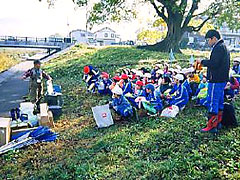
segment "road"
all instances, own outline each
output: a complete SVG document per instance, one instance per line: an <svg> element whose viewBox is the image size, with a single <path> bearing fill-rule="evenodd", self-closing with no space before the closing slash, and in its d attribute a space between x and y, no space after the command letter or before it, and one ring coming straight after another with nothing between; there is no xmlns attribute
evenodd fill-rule
<svg viewBox="0 0 240 180"><path fill-rule="evenodd" d="M31 61L26 61L17 65L10 69L6 72L0 74L0 117L8 117L9 115L9 111L13 108L19 107L19 105L23 100L23 96L27 95L28 91L28 81L30 80L24 80L24 81L20 79L21 75L27 70L33 67L33 62Z"/></svg>

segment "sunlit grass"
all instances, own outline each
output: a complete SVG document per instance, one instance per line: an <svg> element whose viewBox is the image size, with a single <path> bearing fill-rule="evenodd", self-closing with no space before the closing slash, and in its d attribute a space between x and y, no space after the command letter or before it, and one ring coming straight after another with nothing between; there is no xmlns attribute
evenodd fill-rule
<svg viewBox="0 0 240 180"><path fill-rule="evenodd" d="M1 179L115 179L228 179L236 179L240 178L239 170L240 164L239 153L240 155L240 128L226 130L222 130L218 136L214 136L209 134L202 134L198 131L206 125L206 110L201 108L195 108L190 104L174 119L163 118L159 117L153 118L149 117L141 118L139 122L126 122L118 123L108 128L98 130L94 128L95 124L91 109L93 106L106 104L111 97L105 96L87 94L84 83L81 81L83 68L87 64L91 64L97 67L102 71L107 71L113 76L115 72L122 68L152 67L157 63L168 62L169 53L154 52L127 47L118 47L98 49L89 48L80 46L72 49L58 58L52 60L45 65L45 69L53 78L55 83L62 86L64 102L63 111L63 116L57 121L55 130L60 134L59 139L54 143L45 143L32 146L13 153L9 153L0 158L1 163L0 172ZM188 65L189 53L186 54L176 54L177 63L184 67ZM204 57L204 53L195 54L196 57ZM237 100L234 105L239 108L239 100ZM237 108L237 116L240 111Z"/></svg>

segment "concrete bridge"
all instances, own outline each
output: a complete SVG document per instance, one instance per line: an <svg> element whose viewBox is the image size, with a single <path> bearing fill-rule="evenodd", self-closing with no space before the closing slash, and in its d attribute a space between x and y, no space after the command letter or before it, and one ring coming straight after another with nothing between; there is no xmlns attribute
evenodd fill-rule
<svg viewBox="0 0 240 180"><path fill-rule="evenodd" d="M70 38L58 38L54 37L42 38L24 37L8 36L0 36L0 49L1 47L18 48L32 48L43 49L47 49L49 55L62 50L72 45L74 43L72 43Z"/></svg>

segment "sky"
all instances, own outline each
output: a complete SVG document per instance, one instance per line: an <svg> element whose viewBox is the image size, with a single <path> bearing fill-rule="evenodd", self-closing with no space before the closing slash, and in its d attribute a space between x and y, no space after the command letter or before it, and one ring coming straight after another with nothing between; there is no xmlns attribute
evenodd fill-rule
<svg viewBox="0 0 240 180"><path fill-rule="evenodd" d="M76 29L85 29L86 25L86 8L78 8L73 4L72 0L56 0L55 4L53 8L48 8L47 0L43 0L40 3L39 0L0 0L0 36L17 36L40 37L47 37L57 33L63 36L67 36L70 31ZM135 39L137 30L147 26L147 22L152 20L154 10L147 6L140 6L138 10L138 19L131 22L111 23L112 24L106 23L101 25L95 26L92 30L93 32L107 26L111 28L117 32L121 36L122 40L126 40ZM202 0L204 4L209 3L209 0Z"/></svg>

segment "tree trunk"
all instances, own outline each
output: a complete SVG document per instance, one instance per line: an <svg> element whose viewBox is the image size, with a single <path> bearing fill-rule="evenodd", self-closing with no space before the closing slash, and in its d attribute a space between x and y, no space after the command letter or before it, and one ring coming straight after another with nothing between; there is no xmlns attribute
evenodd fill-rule
<svg viewBox="0 0 240 180"><path fill-rule="evenodd" d="M167 25L168 29L167 35L164 40L153 45L139 46L140 49L146 49L156 51L166 52L170 52L171 48L175 53L181 53L179 46L180 42L185 31L181 28L181 25L182 21L180 17L179 19L179 16L175 14L176 15L169 16Z"/></svg>

